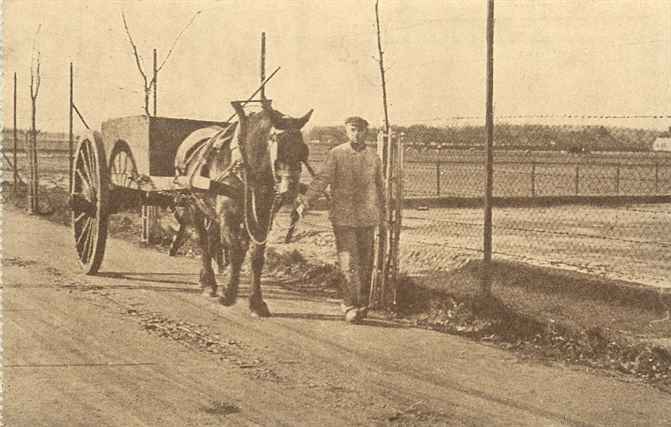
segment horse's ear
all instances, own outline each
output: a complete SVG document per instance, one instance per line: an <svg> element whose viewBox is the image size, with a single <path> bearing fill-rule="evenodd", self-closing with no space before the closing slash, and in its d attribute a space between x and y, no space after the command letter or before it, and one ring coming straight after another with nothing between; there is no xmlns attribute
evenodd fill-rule
<svg viewBox="0 0 671 427"><path fill-rule="evenodd" d="M296 128L300 129L309 121L314 110L315 109L310 109L304 116L296 120Z"/></svg>
<svg viewBox="0 0 671 427"><path fill-rule="evenodd" d="M234 109L240 120L241 121L245 119L246 115L243 107L241 102L237 101L232 101L231 104Z"/></svg>
<svg viewBox="0 0 671 427"><path fill-rule="evenodd" d="M261 102L262 108L263 110L268 111L274 111L272 108L272 101L268 99L263 99Z"/></svg>
<svg viewBox="0 0 671 427"><path fill-rule="evenodd" d="M283 130L287 128L286 118L280 113L276 111L271 108L264 107L264 111L268 114L272 124L275 128Z"/></svg>
<svg viewBox="0 0 671 427"><path fill-rule="evenodd" d="M312 114L313 110L311 110L302 117L300 118L294 118L288 117L277 111L272 109L266 110L274 127L281 130L297 129L301 129L309 120Z"/></svg>

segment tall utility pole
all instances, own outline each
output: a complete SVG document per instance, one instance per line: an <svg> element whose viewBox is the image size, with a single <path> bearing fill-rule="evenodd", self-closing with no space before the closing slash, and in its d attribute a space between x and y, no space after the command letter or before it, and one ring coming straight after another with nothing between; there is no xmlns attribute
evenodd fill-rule
<svg viewBox="0 0 671 427"><path fill-rule="evenodd" d="M486 134L485 166L486 172L485 179L484 212L484 256L481 277L481 293L485 296L491 295L491 271L492 249L492 203L493 181L493 140L494 134L493 111L493 84L494 60L493 56L494 42L494 0L488 0L488 10L486 35L487 41L486 89Z"/></svg>
<svg viewBox="0 0 671 427"><path fill-rule="evenodd" d="M16 197L18 188L18 175L17 152L18 145L17 122L17 75L14 71L14 76L13 111L13 161L14 159L13 168L13 184L14 182L13 192L16 201Z"/></svg>
<svg viewBox="0 0 671 427"><path fill-rule="evenodd" d="M72 193L72 189L73 157L73 147L74 143L73 126L73 112L74 96L73 91L74 77L73 64L71 61L70 66L70 77L69 100L69 154L69 188Z"/></svg>
<svg viewBox="0 0 671 427"><path fill-rule="evenodd" d="M34 42L32 59L31 64L30 90L31 104L31 124L30 143L31 149L30 153L31 163L31 183L28 195L29 209L30 214L35 214L39 213L39 179L37 151L37 136L36 121L37 101L39 94L41 81L40 68L40 51L35 48L35 42ZM40 28L38 25L38 34Z"/></svg>
<svg viewBox="0 0 671 427"><path fill-rule="evenodd" d="M260 74L260 80L262 84L265 80L265 75L266 45L266 41L265 32L262 32L261 37L261 51ZM260 96L262 100L266 100L265 89L265 85L262 85L261 90Z"/></svg>

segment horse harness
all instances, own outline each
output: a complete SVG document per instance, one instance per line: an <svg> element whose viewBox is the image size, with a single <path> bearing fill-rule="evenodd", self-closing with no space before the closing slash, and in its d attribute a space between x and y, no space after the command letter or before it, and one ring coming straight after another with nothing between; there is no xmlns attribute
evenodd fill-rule
<svg viewBox="0 0 671 427"><path fill-rule="evenodd" d="M197 175L202 174L204 167L212 155L222 150L229 149L231 153L231 161L228 167L221 173L215 177L210 177L210 189L216 193L236 199L242 198L244 226L249 237L254 243L261 246L266 244L270 233L275 215L281 206L286 190L282 192L279 186L282 180L277 180L276 162L278 158L280 141L281 137L292 130L285 131L272 128L268 148L274 184L272 194L272 203L269 213L267 224L260 224L257 206L256 184L250 176L250 170L242 141L245 140L246 126L234 122L223 128L202 143L193 148L182 164L176 168L178 173L188 176L188 188L192 190L196 188L192 184ZM215 209L202 192L198 191L190 191L188 196L209 220L210 224L219 222ZM182 200L176 200L177 205L185 203L182 195ZM242 194L240 194L239 186L242 186Z"/></svg>

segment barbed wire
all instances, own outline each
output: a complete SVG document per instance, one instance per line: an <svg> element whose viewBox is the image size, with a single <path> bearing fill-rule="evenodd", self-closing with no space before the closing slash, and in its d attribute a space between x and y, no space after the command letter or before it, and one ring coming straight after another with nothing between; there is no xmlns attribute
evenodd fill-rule
<svg viewBox="0 0 671 427"><path fill-rule="evenodd" d="M609 114L572 114L530 114L508 115L494 115L494 119L561 119L582 120L605 119L671 119L671 114L631 114L627 115ZM421 123L422 122L439 121L483 120L487 117L483 115L459 115L455 116L444 116L427 119L412 120L415 122Z"/></svg>

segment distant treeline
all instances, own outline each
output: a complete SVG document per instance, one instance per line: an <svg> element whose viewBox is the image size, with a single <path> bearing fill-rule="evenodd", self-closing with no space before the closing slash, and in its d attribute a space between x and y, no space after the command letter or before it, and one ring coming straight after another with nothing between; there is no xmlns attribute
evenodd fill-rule
<svg viewBox="0 0 671 427"><path fill-rule="evenodd" d="M662 132L646 129L636 129L596 126L528 125L496 124L494 134L495 147L513 149L555 150L575 152L596 151L650 151L654 141ZM485 140L485 130L483 126L445 127L435 127L423 125L414 125L407 127L394 127L394 131L403 133L406 144L421 148L468 148L482 146ZM334 145L347 140L343 126L316 126L309 131L309 140ZM371 128L368 138L373 142L376 138L378 128Z"/></svg>
<svg viewBox="0 0 671 427"><path fill-rule="evenodd" d="M52 152L67 152L69 149L69 138L67 133L58 132L38 131L37 138L37 146L39 151ZM2 131L2 145L0 149L3 151L13 151L14 140L13 129L5 127ZM29 136L29 131L22 129L17 129L17 152L25 151L25 147ZM75 135L74 140L75 144L77 143L79 136Z"/></svg>

